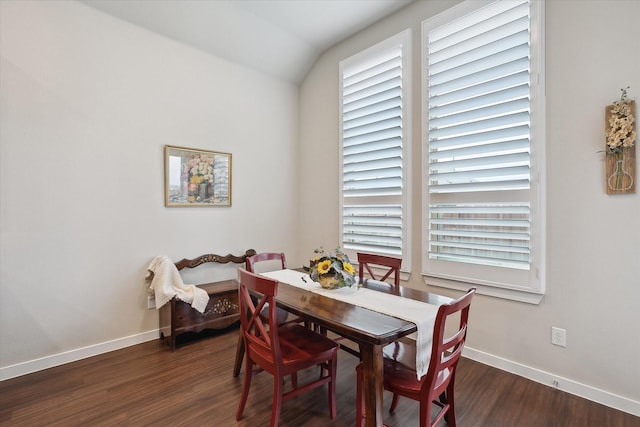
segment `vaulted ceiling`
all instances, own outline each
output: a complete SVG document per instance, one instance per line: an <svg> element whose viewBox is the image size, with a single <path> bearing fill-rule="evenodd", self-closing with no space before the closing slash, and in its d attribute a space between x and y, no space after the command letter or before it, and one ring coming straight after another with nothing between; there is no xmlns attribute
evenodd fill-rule
<svg viewBox="0 0 640 427"><path fill-rule="evenodd" d="M255 69L296 84L302 81L319 55L328 48L409 4L415 0L128 0L124 1L104 0L77 0L83 3L126 21L229 60Z"/></svg>

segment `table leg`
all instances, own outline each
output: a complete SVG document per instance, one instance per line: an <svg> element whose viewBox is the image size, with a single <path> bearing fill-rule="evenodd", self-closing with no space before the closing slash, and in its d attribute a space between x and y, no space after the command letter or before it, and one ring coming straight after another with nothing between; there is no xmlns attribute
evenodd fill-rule
<svg viewBox="0 0 640 427"><path fill-rule="evenodd" d="M360 344L360 349L363 366L363 385L365 404L365 414L366 412L365 425L368 427L383 427L383 370L382 345Z"/></svg>

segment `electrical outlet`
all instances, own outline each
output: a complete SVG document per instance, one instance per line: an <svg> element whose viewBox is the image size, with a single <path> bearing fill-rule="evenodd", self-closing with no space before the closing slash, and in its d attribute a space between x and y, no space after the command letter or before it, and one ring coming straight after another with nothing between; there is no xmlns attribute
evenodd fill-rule
<svg viewBox="0 0 640 427"><path fill-rule="evenodd" d="M566 347L566 330L561 328L556 327L552 327L551 330L551 343L559 346Z"/></svg>
<svg viewBox="0 0 640 427"><path fill-rule="evenodd" d="M148 295L147 304L147 309L152 309L156 308L155 299L155 295Z"/></svg>

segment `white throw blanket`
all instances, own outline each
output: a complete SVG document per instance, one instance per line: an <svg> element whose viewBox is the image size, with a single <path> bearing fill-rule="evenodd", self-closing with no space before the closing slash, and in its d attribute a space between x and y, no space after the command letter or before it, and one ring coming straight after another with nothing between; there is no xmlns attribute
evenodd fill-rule
<svg viewBox="0 0 640 427"><path fill-rule="evenodd" d="M174 263L166 256L162 255L154 258L148 268L148 273L145 279L147 283L150 292L154 292L155 296L156 308L160 308L175 296L182 301L191 305L191 307L202 313L203 313L209 301L209 297L206 291L194 285L184 284L182 279Z"/></svg>
<svg viewBox="0 0 640 427"><path fill-rule="evenodd" d="M318 283L311 281L308 274L288 269L263 273L261 275L301 288L365 308L415 323L418 331L412 336L416 341L416 369L418 380L427 372L430 356L435 319L439 306L373 290L362 288L354 292L349 290L331 290L323 289Z"/></svg>

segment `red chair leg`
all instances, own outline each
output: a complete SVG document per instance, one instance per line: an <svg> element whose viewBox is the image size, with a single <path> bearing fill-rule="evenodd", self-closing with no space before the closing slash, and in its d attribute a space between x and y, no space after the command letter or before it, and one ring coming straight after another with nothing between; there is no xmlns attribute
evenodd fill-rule
<svg viewBox="0 0 640 427"><path fill-rule="evenodd" d="M234 363L233 376L236 377L239 375L241 368L242 362L244 357L245 351L244 341L242 336L242 332L240 331L239 337L237 345L235 361Z"/></svg>
<svg viewBox="0 0 640 427"><path fill-rule="evenodd" d="M272 406L272 415L271 420L270 427L277 427L281 411L283 390L284 386L282 378L274 378L274 388Z"/></svg>
<svg viewBox="0 0 640 427"><path fill-rule="evenodd" d="M393 393L393 397L391 406L390 407L389 412L392 413L394 412L397 406L399 400L399 396L397 393Z"/></svg>
<svg viewBox="0 0 640 427"><path fill-rule="evenodd" d="M431 427L431 421L430 423L431 415L431 409L432 405L431 401L427 402L423 400L421 401L420 402L420 427Z"/></svg>
<svg viewBox="0 0 640 427"><path fill-rule="evenodd" d="M241 420L242 416L247 400L252 378L253 362L248 358L246 358L245 369L245 377L244 377L242 393L236 415L236 420Z"/></svg>
<svg viewBox="0 0 640 427"><path fill-rule="evenodd" d="M336 389L335 385L336 381L337 365L337 358L335 358L328 363L328 367L330 379L328 390L329 407L330 413L330 418L333 419L336 417L337 408L336 407Z"/></svg>
<svg viewBox="0 0 640 427"><path fill-rule="evenodd" d="M445 415L445 419L449 427L456 427L455 408L455 403L453 388L454 390L454 380L452 379L447 389L445 399L449 407Z"/></svg>

